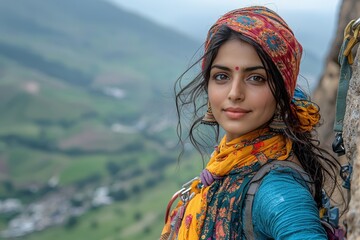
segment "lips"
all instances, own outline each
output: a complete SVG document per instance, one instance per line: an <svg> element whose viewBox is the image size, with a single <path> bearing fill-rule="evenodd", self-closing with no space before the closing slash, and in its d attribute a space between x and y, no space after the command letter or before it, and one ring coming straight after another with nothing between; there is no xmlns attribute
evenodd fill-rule
<svg viewBox="0 0 360 240"><path fill-rule="evenodd" d="M246 114L250 112L251 111L244 109L240 108L236 108L230 107L229 108L225 108L224 111L227 117L231 119L239 119L246 115Z"/></svg>

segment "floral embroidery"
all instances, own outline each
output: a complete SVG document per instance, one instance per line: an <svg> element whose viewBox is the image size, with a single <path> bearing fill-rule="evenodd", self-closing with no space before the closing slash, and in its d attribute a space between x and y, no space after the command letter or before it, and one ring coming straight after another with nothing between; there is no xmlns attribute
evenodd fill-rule
<svg viewBox="0 0 360 240"><path fill-rule="evenodd" d="M264 31L260 37L262 38L262 39L266 44L266 46L270 51L272 57L285 55L287 52L287 46L283 39L276 33L272 31Z"/></svg>
<svg viewBox="0 0 360 240"><path fill-rule="evenodd" d="M208 202L207 215L202 228L201 235L206 237L202 239L214 239L219 240L238 239L241 235L241 226L242 228L241 218L239 209L242 196L243 189L246 184L243 184L245 179L250 179L261 165L256 163L252 165L234 169L228 176L223 179L222 183L216 182L212 186L208 193L207 198ZM230 212L229 209L233 209Z"/></svg>
<svg viewBox="0 0 360 240"><path fill-rule="evenodd" d="M190 213L189 216L188 214L185 218L185 224L186 228L189 228L193 217Z"/></svg>
<svg viewBox="0 0 360 240"><path fill-rule="evenodd" d="M260 141L262 142L258 142L253 145L253 149L251 153L251 154L256 155L258 153L260 148L264 146L264 142Z"/></svg>
<svg viewBox="0 0 360 240"><path fill-rule="evenodd" d="M236 22L240 23L243 27L247 27L246 28L255 26L256 20L251 18L248 16L239 16L236 20Z"/></svg>

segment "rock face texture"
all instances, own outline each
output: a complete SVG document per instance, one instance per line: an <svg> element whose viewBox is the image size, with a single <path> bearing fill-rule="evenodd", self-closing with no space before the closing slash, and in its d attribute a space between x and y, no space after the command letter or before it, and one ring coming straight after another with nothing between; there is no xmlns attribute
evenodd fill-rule
<svg viewBox="0 0 360 240"><path fill-rule="evenodd" d="M352 67L353 73L349 85L349 89L347 97L347 103L344 123L343 136L346 155L339 160L343 163L350 161L353 165L353 172L351 184L350 201L348 213L346 215L348 230L347 240L360 240L360 122L360 48L358 43L353 50L353 55L356 55L354 63ZM313 100L320 106L323 124L318 131L322 147L332 153L331 144L334 139L334 134L333 127L335 116L335 108L340 69L337 58L343 39L343 33L346 26L351 20L360 18L360 1L356 0L343 0L340 8L337 31L325 65L323 74L316 89L313 94Z"/></svg>
<svg viewBox="0 0 360 240"><path fill-rule="evenodd" d="M360 52L360 48L359 46L353 67L352 65L353 73L349 83L349 88L346 101L347 103L344 119L343 139L346 153L346 157L353 165L353 169L351 185L351 198L347 215L348 229L348 240L360 239L360 122Z"/></svg>
<svg viewBox="0 0 360 240"><path fill-rule="evenodd" d="M339 78L339 73L340 67L337 59L343 39L343 33L346 26L351 20L356 19L360 17L360 1L350 0L343 0L339 12L337 32L331 47L325 64L323 73L318 85L313 94L313 100L320 106L323 125L318 129L319 137L322 146L331 152L331 144L334 139L333 127L335 115L335 108L337 89ZM354 48L354 55L356 52L356 48Z"/></svg>

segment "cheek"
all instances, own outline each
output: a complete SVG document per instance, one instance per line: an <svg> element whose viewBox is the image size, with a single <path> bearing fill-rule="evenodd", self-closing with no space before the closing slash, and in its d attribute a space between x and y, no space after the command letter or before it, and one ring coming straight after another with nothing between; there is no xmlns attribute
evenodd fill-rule
<svg viewBox="0 0 360 240"><path fill-rule="evenodd" d="M220 96L219 91L217 91L215 86L211 84L209 84L208 89L208 98L211 105L211 106L215 105L214 106L220 101Z"/></svg>
<svg viewBox="0 0 360 240"><path fill-rule="evenodd" d="M259 104L259 107L262 107L264 112L265 113L271 117L273 116L276 110L276 101L274 97L270 91L264 91L264 92L260 94L258 92L258 96L262 96L262 98L260 98L258 97L259 100L262 99L261 102L261 104ZM260 102L261 101L257 102L260 103Z"/></svg>
<svg viewBox="0 0 360 240"><path fill-rule="evenodd" d="M273 96L271 94L271 97L267 98L267 102L266 102L265 106L269 115L273 116L275 114L276 110L276 102Z"/></svg>

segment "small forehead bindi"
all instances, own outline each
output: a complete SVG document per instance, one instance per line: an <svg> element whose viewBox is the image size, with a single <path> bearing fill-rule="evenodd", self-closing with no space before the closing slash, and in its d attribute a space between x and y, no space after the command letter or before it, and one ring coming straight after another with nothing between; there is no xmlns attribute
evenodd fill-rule
<svg viewBox="0 0 360 240"><path fill-rule="evenodd" d="M238 65L237 67L236 65L235 70L238 71L239 69Z"/></svg>

